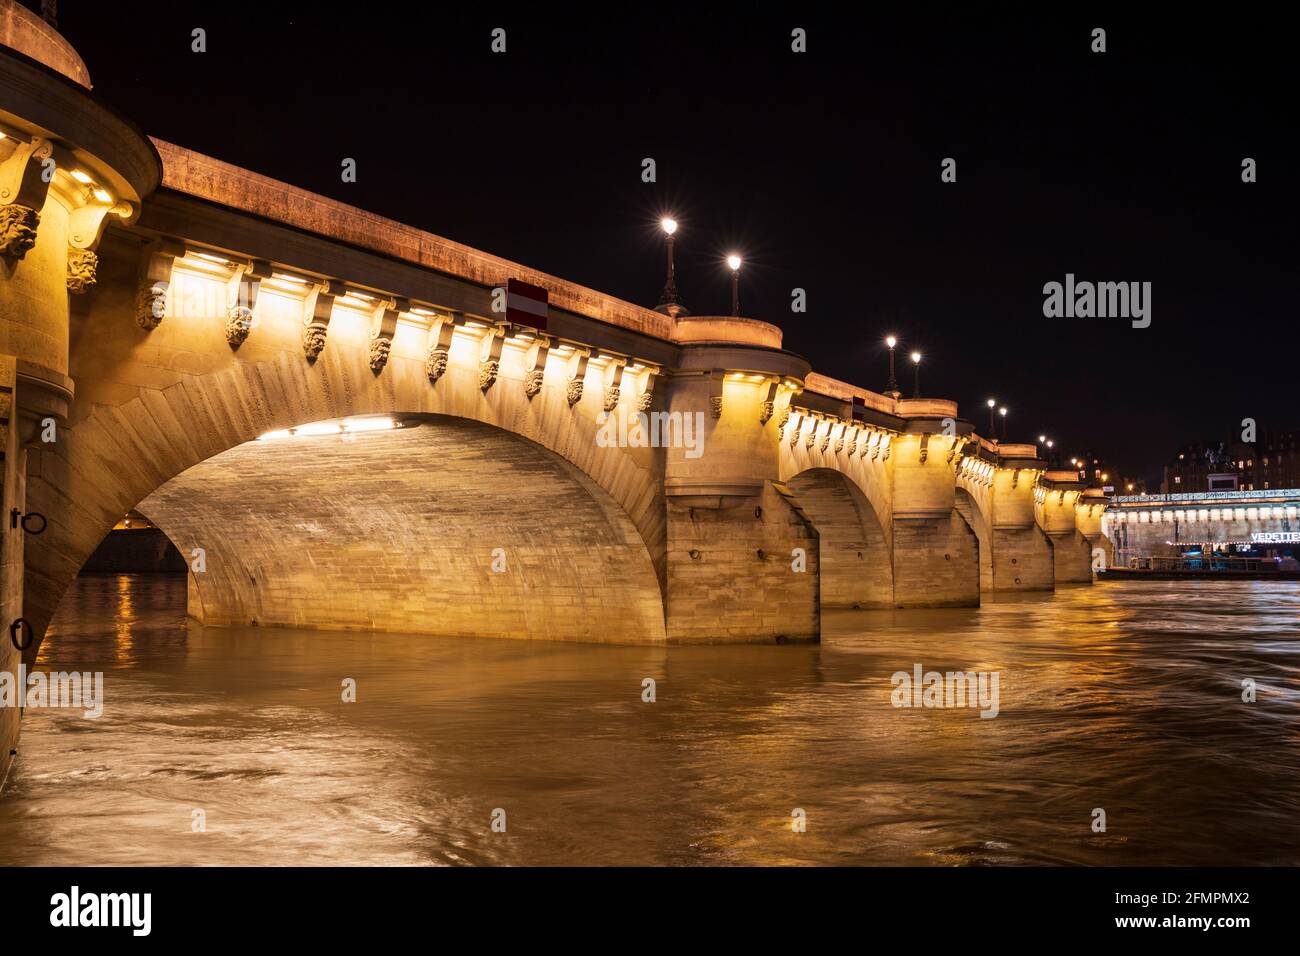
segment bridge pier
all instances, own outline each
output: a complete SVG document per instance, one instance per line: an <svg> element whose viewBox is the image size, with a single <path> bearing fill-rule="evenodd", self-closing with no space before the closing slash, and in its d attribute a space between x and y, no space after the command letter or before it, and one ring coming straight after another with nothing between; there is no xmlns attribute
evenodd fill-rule
<svg viewBox="0 0 1300 956"><path fill-rule="evenodd" d="M936 401L908 400L899 403L910 416L906 432L893 440L893 557L894 603L897 608L979 606L980 597L980 545L976 533L957 509L953 458L962 440L956 435L956 404Z"/></svg>
<svg viewBox="0 0 1300 956"><path fill-rule="evenodd" d="M1103 491L1097 488L1089 488L1083 492L1076 506L1076 524L1079 531L1088 542L1093 567L1097 567L1100 559L1101 567L1108 568L1112 566L1114 561L1114 546L1103 530L1103 519L1107 505L1107 500Z"/></svg>
<svg viewBox="0 0 1300 956"><path fill-rule="evenodd" d="M1092 582L1092 547L1090 541L1078 530L1076 506L1086 486L1074 471L1047 471L1036 494L1036 516L1039 525L1051 541L1056 585Z"/></svg>
<svg viewBox="0 0 1300 956"><path fill-rule="evenodd" d="M669 642L691 643L793 641L818 641L820 622L818 533L778 481L779 422L795 389L786 376L801 371L789 355L736 349L719 340L727 327L746 320L698 318L691 320L693 342L686 347L666 390L666 410L672 421L694 422L700 438L694 447L671 442L665 449L665 494L667 498L667 546L666 631Z"/></svg>
<svg viewBox="0 0 1300 956"><path fill-rule="evenodd" d="M1036 446L999 444L999 466L991 477L990 496L992 516L993 570L992 590L1003 592L1026 591L1051 591L1056 584L1053 551L1050 541L1035 521L1034 495L1036 484L1043 465L1038 459Z"/></svg>

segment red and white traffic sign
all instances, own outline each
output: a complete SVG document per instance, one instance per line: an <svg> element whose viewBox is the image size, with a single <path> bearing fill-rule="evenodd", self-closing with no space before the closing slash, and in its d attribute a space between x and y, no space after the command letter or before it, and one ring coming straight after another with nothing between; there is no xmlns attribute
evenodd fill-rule
<svg viewBox="0 0 1300 956"><path fill-rule="evenodd" d="M507 280L506 289L506 319L509 323L531 327L543 331L547 329L548 303L548 293L546 289L512 278Z"/></svg>

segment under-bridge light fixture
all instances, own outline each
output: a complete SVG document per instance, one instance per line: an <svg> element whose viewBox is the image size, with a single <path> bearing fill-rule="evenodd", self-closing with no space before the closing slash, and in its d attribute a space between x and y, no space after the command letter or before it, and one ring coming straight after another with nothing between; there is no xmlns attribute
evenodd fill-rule
<svg viewBox="0 0 1300 956"><path fill-rule="evenodd" d="M93 192L94 197L100 202L105 203L113 203L113 196L105 190L101 188L96 188Z"/></svg>
<svg viewBox="0 0 1300 956"><path fill-rule="evenodd" d="M294 436L311 436L335 434L340 434L343 430L339 422L318 422L298 427L292 430Z"/></svg>
<svg viewBox="0 0 1300 956"><path fill-rule="evenodd" d="M391 429L400 427L400 423L389 417L365 417L345 420L341 426L342 430L351 433Z"/></svg>
<svg viewBox="0 0 1300 956"><path fill-rule="evenodd" d="M275 272L271 276L277 280L298 285L304 285L308 284L308 280L304 278L284 273Z"/></svg>
<svg viewBox="0 0 1300 956"><path fill-rule="evenodd" d="M81 169L73 169L70 174L75 180L83 184L90 184L92 181L92 177Z"/></svg>

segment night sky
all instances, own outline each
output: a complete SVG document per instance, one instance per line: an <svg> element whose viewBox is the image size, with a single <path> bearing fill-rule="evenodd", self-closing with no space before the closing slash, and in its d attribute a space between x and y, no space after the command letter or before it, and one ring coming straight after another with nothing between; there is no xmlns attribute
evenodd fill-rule
<svg viewBox="0 0 1300 956"><path fill-rule="evenodd" d="M437 4L327 4L103 3L63 0L59 27L85 58L98 95L152 135L636 302L655 306L663 282L659 218L670 211L680 221L678 267L683 302L697 315L729 311L728 251L744 255L742 313L783 326L786 347L809 358L818 371L881 391L886 377L884 335L896 331L903 349L923 350L922 393L959 400L963 415L987 432L986 397L1009 405L1012 441L1052 434L1067 455L1092 448L1125 474L1153 477L1184 441L1225 438L1244 416L1267 426L1300 426L1295 406L1298 152L1293 57L1286 33L1263 14L1149 22L1093 9L1056 21L931 14L919 23L868 16L702 12L696 5L608 5L601 20L548 4L538 13L452 12ZM1043 318L1043 285L1070 272L1080 280L1152 282L1152 326L1139 330L1122 318ZM507 54L490 53L490 31L507 29ZM808 53L790 52L792 28L807 29ZM792 288L807 290L808 313L791 314ZM1258 183L1241 182L1242 158L1258 160ZM1090 52L1092 28L1107 29L1107 53ZM942 158L957 159L957 183L940 182ZM207 30L207 53L190 52L192 28ZM341 182L342 158L357 159L358 182ZM642 158L656 159L658 182L642 183Z"/></svg>

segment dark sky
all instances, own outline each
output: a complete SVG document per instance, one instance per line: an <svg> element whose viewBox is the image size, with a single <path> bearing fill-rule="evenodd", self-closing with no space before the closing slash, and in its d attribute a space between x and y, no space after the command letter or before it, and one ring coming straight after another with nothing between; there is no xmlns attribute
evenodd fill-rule
<svg viewBox="0 0 1300 956"><path fill-rule="evenodd" d="M651 307L663 283L658 217L669 210L680 220L678 269L684 302L698 315L728 311L727 251L744 254L742 312L783 326L787 345L828 374L880 390L885 378L883 336L892 331L924 353L922 392L957 399L965 416L987 430L986 397L1009 404L1012 440L1049 432L1069 454L1091 448L1127 474L1154 476L1184 441L1224 437L1245 416L1273 426L1296 426L1297 152L1294 57L1285 32L1264 14L1144 21L1091 8L1058 21L931 13L920 22L830 13L705 12L700 5L606 5L601 16L543 4L539 13L455 12L440 4L115 3L63 0L59 26L87 61L97 93L151 134ZM1042 286L1070 272L1083 280L1152 282L1152 327L1136 330L1123 318L1044 318ZM790 313L791 288L807 289L808 313ZM1090 53L1091 29L1107 28L1107 53ZM790 52L790 30L807 29L808 53ZM507 29L507 53L490 53L490 30ZM1242 184L1241 160L1257 159L1259 182ZM957 159L957 183L940 182L942 158ZM190 52L192 28L207 30L207 53ZM342 158L357 159L358 182L341 182ZM656 159L658 183L641 182L642 158Z"/></svg>

